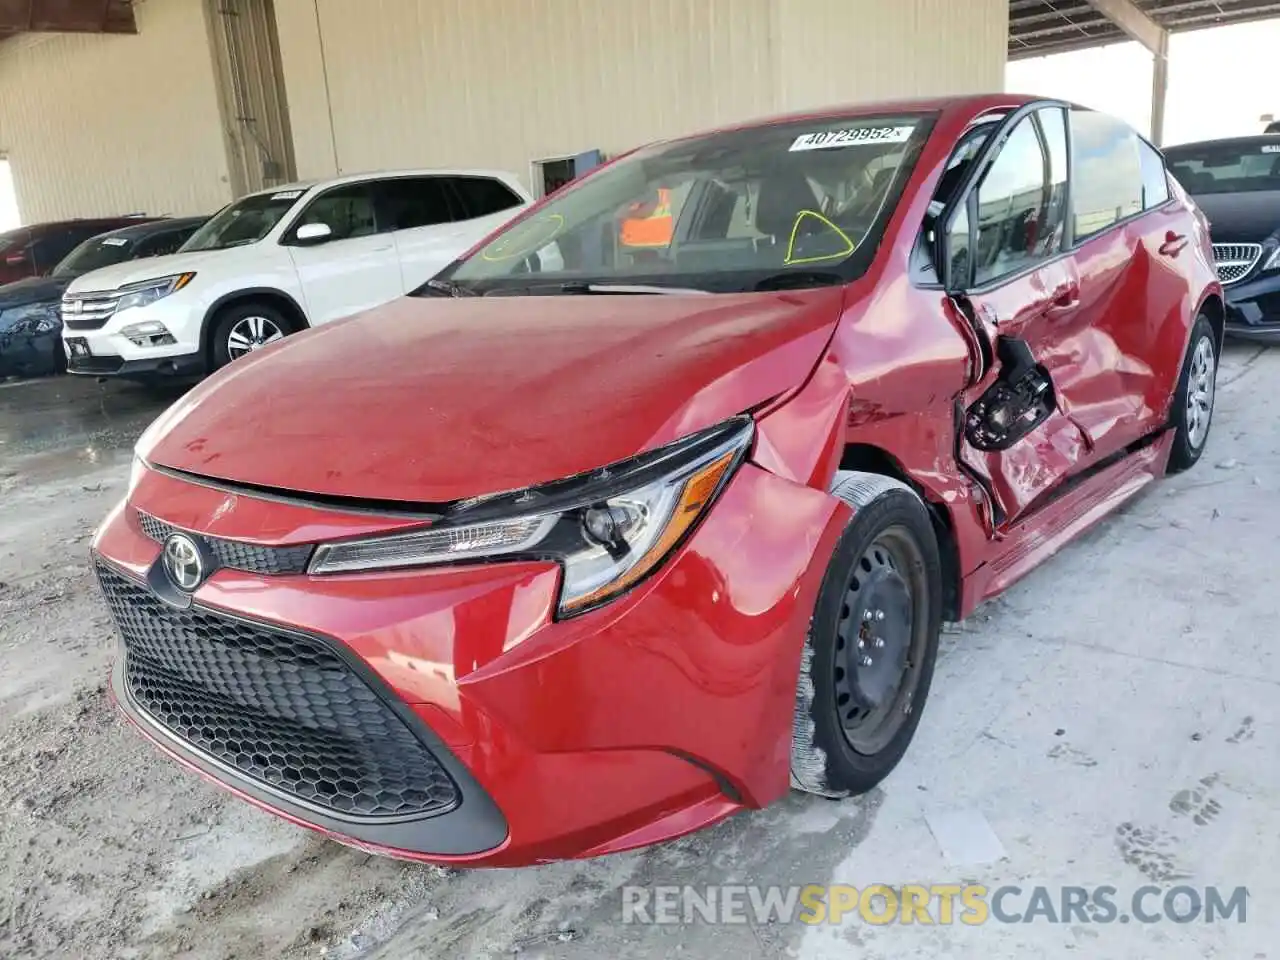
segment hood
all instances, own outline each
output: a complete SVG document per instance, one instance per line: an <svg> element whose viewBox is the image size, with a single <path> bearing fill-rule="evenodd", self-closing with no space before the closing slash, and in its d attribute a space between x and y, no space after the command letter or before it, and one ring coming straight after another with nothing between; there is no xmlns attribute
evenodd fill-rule
<svg viewBox="0 0 1280 960"><path fill-rule="evenodd" d="M309 331L230 365L172 406L139 441L139 453L153 463L213 478L298 492L373 500L439 503L557 480L631 457L729 418L803 383L824 350L840 313L841 288L733 295L621 295L403 299L363 315Z"/></svg>
<svg viewBox="0 0 1280 960"><path fill-rule="evenodd" d="M181 253L126 261L86 273L73 281L67 291L73 293L91 291L112 290L125 285L187 272L197 272L216 258L216 262L225 264L227 256L255 249L255 244L227 249Z"/></svg>
<svg viewBox="0 0 1280 960"><path fill-rule="evenodd" d="M71 278L33 277L0 286L0 310L46 301L59 301Z"/></svg>
<svg viewBox="0 0 1280 960"><path fill-rule="evenodd" d="M1261 243L1274 233L1280 231L1280 191L1252 191L1236 193L1208 194L1193 197L1210 222L1212 238L1216 243Z"/></svg>

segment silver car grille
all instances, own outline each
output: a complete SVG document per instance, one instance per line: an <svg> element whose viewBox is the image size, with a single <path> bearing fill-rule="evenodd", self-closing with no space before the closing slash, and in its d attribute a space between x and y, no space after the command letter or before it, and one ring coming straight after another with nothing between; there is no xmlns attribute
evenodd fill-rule
<svg viewBox="0 0 1280 960"><path fill-rule="evenodd" d="M1262 245L1255 243L1235 243L1233 244L1213 244L1215 264L1219 278L1223 284L1230 284L1243 279L1252 271L1262 254Z"/></svg>
<svg viewBox="0 0 1280 960"><path fill-rule="evenodd" d="M114 313L122 294L116 291L90 292L62 297L61 313L64 326L71 330L94 330L103 327Z"/></svg>

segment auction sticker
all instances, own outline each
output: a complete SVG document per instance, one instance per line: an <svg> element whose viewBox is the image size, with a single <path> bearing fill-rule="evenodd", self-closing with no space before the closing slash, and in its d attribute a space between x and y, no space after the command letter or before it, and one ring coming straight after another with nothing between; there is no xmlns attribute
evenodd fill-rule
<svg viewBox="0 0 1280 960"><path fill-rule="evenodd" d="M832 149L867 144L902 143L908 140L915 129L913 125L896 126L866 127L825 131L803 134L797 137L789 149L790 152L824 149Z"/></svg>

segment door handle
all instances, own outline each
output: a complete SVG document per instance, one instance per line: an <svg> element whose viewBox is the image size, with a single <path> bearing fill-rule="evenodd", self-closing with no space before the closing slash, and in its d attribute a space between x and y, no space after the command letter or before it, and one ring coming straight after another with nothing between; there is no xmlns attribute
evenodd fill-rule
<svg viewBox="0 0 1280 960"><path fill-rule="evenodd" d="M1187 245L1187 240L1185 236L1171 230L1166 233L1164 241L1157 250L1162 256L1176 257Z"/></svg>

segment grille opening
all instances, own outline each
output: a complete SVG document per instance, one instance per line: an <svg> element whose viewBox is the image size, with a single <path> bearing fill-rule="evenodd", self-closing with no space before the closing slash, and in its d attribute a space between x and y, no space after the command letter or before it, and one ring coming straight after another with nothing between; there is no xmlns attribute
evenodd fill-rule
<svg viewBox="0 0 1280 960"><path fill-rule="evenodd" d="M309 544L282 547L264 546L202 535L195 535L205 543L221 568L229 568L251 573L275 575L301 574L306 572L308 562L314 547ZM161 543L178 528L141 511L136 511L140 526L146 536Z"/></svg>
<svg viewBox="0 0 1280 960"><path fill-rule="evenodd" d="M1215 265L1220 281L1224 284L1236 283L1249 275L1257 264L1262 254L1262 245L1255 243L1235 243L1233 244L1213 244Z"/></svg>
<svg viewBox="0 0 1280 960"><path fill-rule="evenodd" d="M416 818L443 814L456 807L460 799L456 785L434 755L344 659L319 640L250 623L195 606L181 611L161 602L145 587L99 563L96 570L123 643L125 682L135 705L157 724L201 754L289 798L346 818L371 820Z"/></svg>

